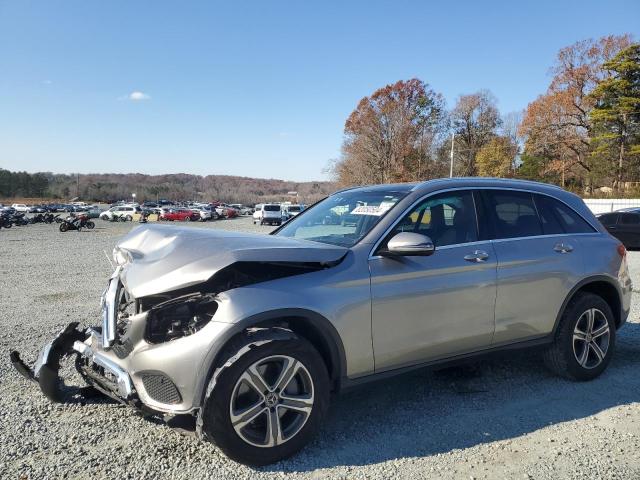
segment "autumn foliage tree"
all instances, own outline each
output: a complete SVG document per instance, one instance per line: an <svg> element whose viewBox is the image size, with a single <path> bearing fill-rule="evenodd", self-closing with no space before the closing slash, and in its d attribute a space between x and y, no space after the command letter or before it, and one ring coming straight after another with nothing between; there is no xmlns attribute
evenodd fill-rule
<svg viewBox="0 0 640 480"><path fill-rule="evenodd" d="M362 99L346 121L344 130L345 136L342 148L342 156L333 166L333 172L338 182L343 185L358 185L407 181L420 179L428 176L433 167L432 160L438 137L446 128L446 115L444 99L441 95L433 91L426 83L414 78L407 81L400 81L376 90L373 94Z"/></svg>
<svg viewBox="0 0 640 480"><path fill-rule="evenodd" d="M631 37L628 35L603 37L597 40L583 40L560 50L552 70L553 77L546 93L540 96L527 107L520 129L520 134L525 137L525 154L531 158L536 158L538 162L545 170L540 172L540 179L551 174L556 176L560 184L564 186L568 180L579 183L588 188L609 169L594 164L591 152L592 123L590 119L590 113L594 107L596 100L591 95L598 85L610 76L610 72L603 68L603 64L610 60L622 50L631 44Z"/></svg>

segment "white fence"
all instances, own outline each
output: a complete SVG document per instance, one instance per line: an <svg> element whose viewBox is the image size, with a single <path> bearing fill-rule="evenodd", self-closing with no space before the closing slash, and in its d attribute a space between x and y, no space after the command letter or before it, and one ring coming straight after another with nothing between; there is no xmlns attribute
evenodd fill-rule
<svg viewBox="0 0 640 480"><path fill-rule="evenodd" d="M640 208L640 199L584 199L585 204L589 207L594 214L610 212L624 208Z"/></svg>

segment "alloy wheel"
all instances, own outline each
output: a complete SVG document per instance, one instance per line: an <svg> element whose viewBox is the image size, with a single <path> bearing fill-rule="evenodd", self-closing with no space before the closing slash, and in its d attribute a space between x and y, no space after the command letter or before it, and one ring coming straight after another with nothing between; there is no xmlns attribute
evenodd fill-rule
<svg viewBox="0 0 640 480"><path fill-rule="evenodd" d="M230 404L230 419L235 431L245 442L258 447L273 447L285 443L300 432L311 415L314 402L314 387L310 373L304 365L293 357L282 355L276 355L264 358L254 363L244 371L233 388Z"/></svg>
<svg viewBox="0 0 640 480"><path fill-rule="evenodd" d="M595 308L591 308L583 313L579 318L575 326L573 334L573 349L574 355L577 361L583 368L590 369L595 368L601 364L606 356L609 347L610 339L610 329L608 321L603 312Z"/></svg>

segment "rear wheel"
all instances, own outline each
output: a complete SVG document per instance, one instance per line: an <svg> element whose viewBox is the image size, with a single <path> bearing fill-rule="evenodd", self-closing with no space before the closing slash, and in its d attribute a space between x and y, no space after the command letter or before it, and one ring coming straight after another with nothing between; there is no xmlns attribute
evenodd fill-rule
<svg viewBox="0 0 640 480"><path fill-rule="evenodd" d="M130 215L126 215L124 218L125 221L132 221L133 219L134 218Z"/></svg>
<svg viewBox="0 0 640 480"><path fill-rule="evenodd" d="M65 222L63 223L61 223L59 227L60 232L64 232L68 231L69 227L67 223Z"/></svg>
<svg viewBox="0 0 640 480"><path fill-rule="evenodd" d="M95 223L92 221L87 221L86 223L86 227L91 230L92 229L95 227Z"/></svg>
<svg viewBox="0 0 640 480"><path fill-rule="evenodd" d="M228 352L229 356L224 363L215 373L199 420L205 438L210 439L235 461L251 465L267 465L291 456L307 444L318 429L327 410L329 402L329 380L326 367L320 355L310 343L288 331L272 329L245 336Z"/></svg>
<svg viewBox="0 0 640 480"><path fill-rule="evenodd" d="M183 220L183 221L187 222L191 221L191 217L187 216L185 216Z"/></svg>
<svg viewBox="0 0 640 480"><path fill-rule="evenodd" d="M584 381L593 379L600 375L607 367L614 352L616 331L613 314L610 307L602 297L591 293L578 293L568 304L558 326L554 342L547 350L544 355L545 363L551 370L559 375L570 379Z"/></svg>

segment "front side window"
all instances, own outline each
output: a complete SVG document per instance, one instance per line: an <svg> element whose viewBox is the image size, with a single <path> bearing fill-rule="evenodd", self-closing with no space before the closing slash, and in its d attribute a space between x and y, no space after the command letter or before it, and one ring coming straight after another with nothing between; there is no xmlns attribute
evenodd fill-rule
<svg viewBox="0 0 640 480"><path fill-rule="evenodd" d="M285 223L283 227L275 232L275 235L349 247L354 245L367 234L380 220L391 209L407 194L408 190L394 190L390 188L369 190L361 189L339 192L321 201L311 208L306 209Z"/></svg>
<svg viewBox="0 0 640 480"><path fill-rule="evenodd" d="M640 215L633 214L629 213L625 213L620 216L620 220L618 221L622 224L629 225L636 225L640 224Z"/></svg>
<svg viewBox="0 0 640 480"><path fill-rule="evenodd" d="M421 203L398 223L389 237L401 232L410 232L422 234L430 237L436 247L478 241L478 236L475 209L472 192L468 191L454 191L431 196Z"/></svg>
<svg viewBox="0 0 640 480"><path fill-rule="evenodd" d="M488 190L483 193L490 218L492 218L493 234L496 239L514 238L541 235L543 234L542 226L534 205L532 194L527 192L510 191Z"/></svg>

